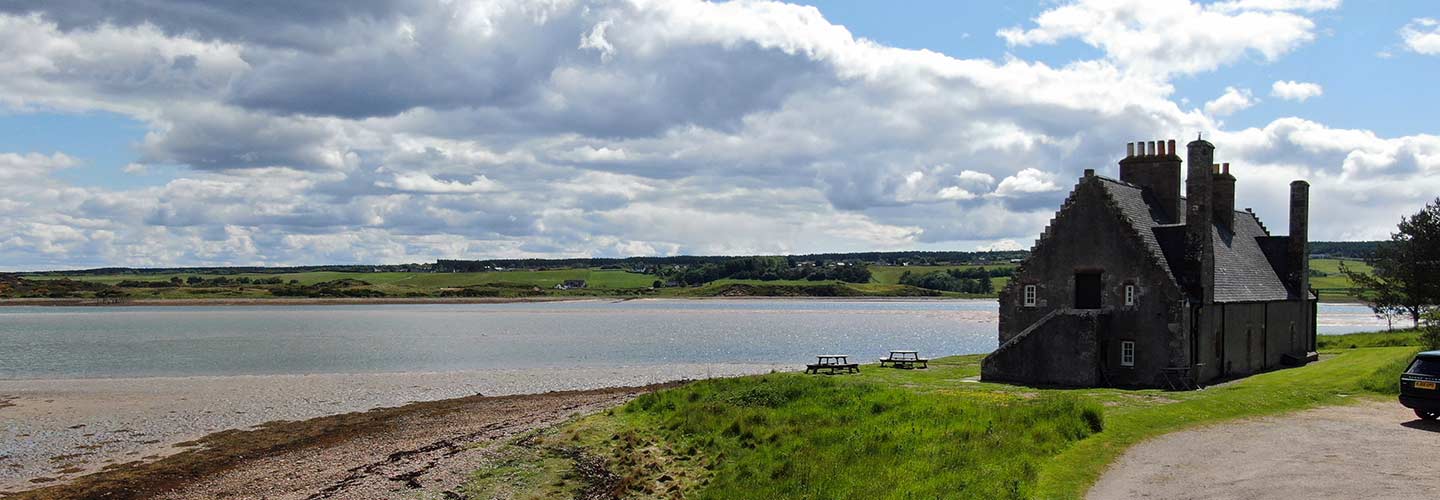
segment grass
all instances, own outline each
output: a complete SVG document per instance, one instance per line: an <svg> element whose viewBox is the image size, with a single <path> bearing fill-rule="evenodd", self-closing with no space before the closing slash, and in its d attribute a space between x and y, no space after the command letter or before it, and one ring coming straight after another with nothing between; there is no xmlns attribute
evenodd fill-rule
<svg viewBox="0 0 1440 500"><path fill-rule="evenodd" d="M1147 438L1193 426L1242 417L1275 414L1394 392L1397 375L1417 347L1361 347L1326 352L1322 361L1300 368L1274 371L1193 392L1104 389L1042 389L976 382L981 355L934 360L929 370L896 370L865 366L859 375L827 377L785 373L698 382L639 398L618 410L588 417L540 438L542 446L575 446L603 458L616 477L616 491L638 498L667 498L679 491L692 498L1081 498L1105 467L1128 447Z"/></svg>
<svg viewBox="0 0 1440 500"><path fill-rule="evenodd" d="M1328 274L1328 276L1317 276L1311 277L1311 287L1320 293L1321 299L1327 301L1356 301L1351 289L1353 284L1340 270L1340 265L1342 261L1349 270L1369 273L1373 269L1363 261L1347 259L1312 259L1310 263L1311 269Z"/></svg>
<svg viewBox="0 0 1440 500"><path fill-rule="evenodd" d="M656 280L656 276L619 270L589 269L582 268L535 271L527 270L463 273L349 272L315 272L272 274L247 273L223 276L229 277L276 278L286 281L295 280L304 285L347 279L359 280L371 284L367 287L396 297L437 295L445 291L469 287L497 287L496 294L508 297L520 290L537 287L549 294L584 296L605 296L642 294L666 297L695 297L740 295L763 296L844 296L986 298L996 296L933 291L898 284L900 277L905 272L922 274L937 271L985 267L993 269L1014 268L1012 263L996 263L991 265L919 266L869 266L873 277L870 283L857 284L834 281L781 280L773 281L724 279L699 287L662 288L652 292L648 289ZM133 298L180 299L193 298L264 298L273 296L265 288L258 286L230 286L226 287L132 288L124 291ZM1349 281L1338 271L1339 259L1313 259L1311 267L1331 275L1312 278L1312 286L1321 292L1322 300L1353 301ZM186 278L192 276L214 278L222 275L188 274L112 274L64 277L52 275L23 275L29 279L42 280L63 278L114 285L122 281L164 282L173 277ZM586 280L587 289L555 292L553 287L567 280ZM991 278L996 291L1004 288L1010 278ZM1346 261L1355 269L1368 271L1370 267L1359 261Z"/></svg>
<svg viewBox="0 0 1440 500"><path fill-rule="evenodd" d="M1322 335L1317 337L1317 345L1322 350L1352 349L1356 348L1377 347L1422 346L1417 329L1405 329L1391 332L1375 332L1338 335Z"/></svg>

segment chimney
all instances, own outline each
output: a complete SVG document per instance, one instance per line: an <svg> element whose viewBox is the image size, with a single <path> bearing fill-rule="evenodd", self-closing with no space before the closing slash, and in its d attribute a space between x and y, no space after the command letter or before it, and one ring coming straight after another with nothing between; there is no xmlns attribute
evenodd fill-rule
<svg viewBox="0 0 1440 500"><path fill-rule="evenodd" d="M1236 178L1230 174L1229 163L1225 163L1220 166L1220 171L1214 174L1212 180L1212 206L1215 222L1233 233L1234 229L1235 197L1235 188Z"/></svg>
<svg viewBox="0 0 1440 500"><path fill-rule="evenodd" d="M1181 158L1175 153L1175 140L1128 143L1126 149L1127 153L1126 158L1120 161L1120 180L1141 187L1155 205L1162 225L1181 223L1180 198Z"/></svg>
<svg viewBox="0 0 1440 500"><path fill-rule="evenodd" d="M1212 230L1211 192L1213 176L1212 170L1214 147L1211 143L1198 138L1187 145L1187 164L1188 174L1186 182L1186 212L1185 278L1186 286L1194 296L1204 304L1213 303L1214 265Z"/></svg>
<svg viewBox="0 0 1440 500"><path fill-rule="evenodd" d="M1303 301L1306 297L1309 289L1308 242L1308 225L1309 183L1303 180L1296 180L1291 183L1290 204L1289 234L1287 251L1291 272L1290 280L1294 285Z"/></svg>

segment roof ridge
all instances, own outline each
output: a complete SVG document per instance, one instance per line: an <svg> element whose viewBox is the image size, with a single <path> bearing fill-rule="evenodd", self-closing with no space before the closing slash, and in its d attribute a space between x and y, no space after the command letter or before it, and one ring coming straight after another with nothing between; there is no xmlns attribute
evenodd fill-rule
<svg viewBox="0 0 1440 500"><path fill-rule="evenodd" d="M1158 243L1153 247L1147 244L1144 236L1140 232L1137 222L1130 217L1108 190L1101 189L1102 195L1106 201L1108 207L1112 209L1112 213L1120 218L1123 225L1135 240L1150 257L1148 260L1162 272L1170 283L1179 288L1179 284L1174 275L1174 271L1170 269L1161 249ZM1149 203L1144 203L1148 212Z"/></svg>

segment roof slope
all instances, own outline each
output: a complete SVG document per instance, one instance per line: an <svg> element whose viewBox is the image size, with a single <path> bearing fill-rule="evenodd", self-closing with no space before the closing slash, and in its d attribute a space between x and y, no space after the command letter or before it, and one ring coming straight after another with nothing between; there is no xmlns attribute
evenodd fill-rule
<svg viewBox="0 0 1440 500"><path fill-rule="evenodd" d="M1290 292L1280 275L1267 258L1257 238L1270 236L1254 214L1246 211L1236 211L1234 222L1234 233L1218 225L1212 225L1215 267L1215 302L1240 302L1286 300L1290 298ZM1097 176L1105 190L1140 235L1144 245L1178 282L1181 277L1183 242L1167 241L1183 237L1183 224L1168 225L1157 222L1157 215L1146 200L1140 187L1117 180Z"/></svg>

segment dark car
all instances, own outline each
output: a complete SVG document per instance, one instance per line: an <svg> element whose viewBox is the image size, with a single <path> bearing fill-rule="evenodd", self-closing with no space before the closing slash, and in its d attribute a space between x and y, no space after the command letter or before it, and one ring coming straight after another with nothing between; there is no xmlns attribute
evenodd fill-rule
<svg viewBox="0 0 1440 500"><path fill-rule="evenodd" d="M1413 409L1418 417L1427 420L1436 420L1440 415L1440 351L1420 352L1401 376L1399 401L1406 407Z"/></svg>

